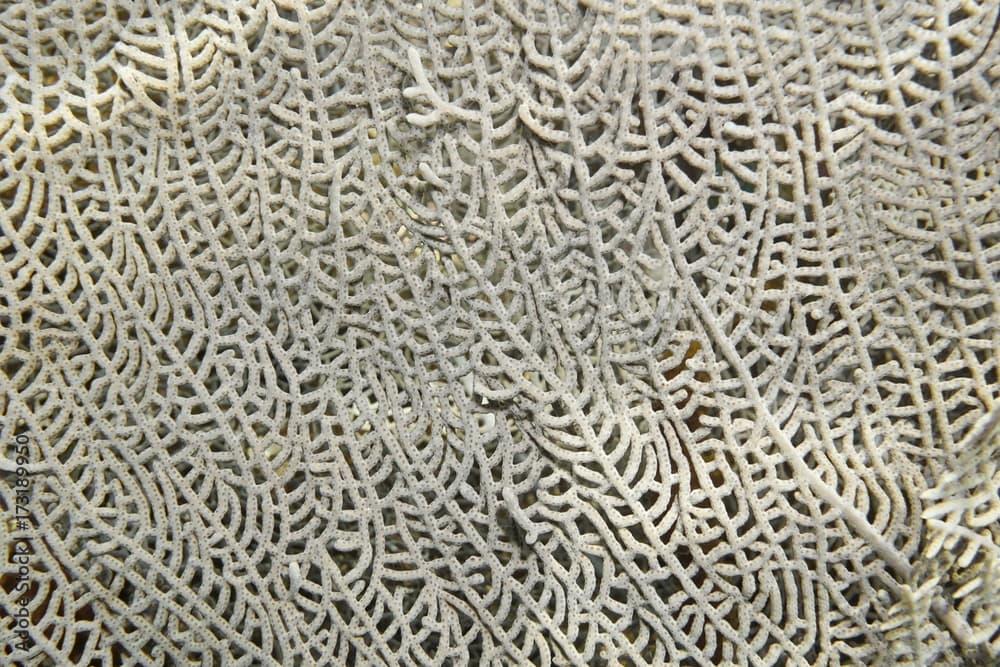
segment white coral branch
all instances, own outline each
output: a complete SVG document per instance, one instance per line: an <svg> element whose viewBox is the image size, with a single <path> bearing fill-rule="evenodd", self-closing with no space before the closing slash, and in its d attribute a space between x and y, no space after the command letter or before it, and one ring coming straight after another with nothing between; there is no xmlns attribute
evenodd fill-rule
<svg viewBox="0 0 1000 667"><path fill-rule="evenodd" d="M436 123L445 115L450 115L469 122L478 122L477 114L445 100L432 86L423 67L419 54L415 48L411 47L407 51L408 60L417 85L405 88L403 94L407 99L411 99L422 96L430 103L433 108L431 112L424 114L413 113L407 114L406 119L409 123L422 127L428 127Z"/></svg>

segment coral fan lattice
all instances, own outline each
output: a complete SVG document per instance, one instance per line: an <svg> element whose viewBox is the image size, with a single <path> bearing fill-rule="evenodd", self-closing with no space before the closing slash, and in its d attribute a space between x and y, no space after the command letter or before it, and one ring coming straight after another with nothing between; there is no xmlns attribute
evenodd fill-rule
<svg viewBox="0 0 1000 667"><path fill-rule="evenodd" d="M34 553L29 597L35 648L23 655L9 642L1 655L20 664L616 665L955 664L999 653L1000 521L997 463L1000 85L997 1L495 1L60 1L0 3L0 429L5 442L30 434ZM0 602L7 612L21 600L6 558ZM1 459L3 511L14 507L13 461Z"/></svg>

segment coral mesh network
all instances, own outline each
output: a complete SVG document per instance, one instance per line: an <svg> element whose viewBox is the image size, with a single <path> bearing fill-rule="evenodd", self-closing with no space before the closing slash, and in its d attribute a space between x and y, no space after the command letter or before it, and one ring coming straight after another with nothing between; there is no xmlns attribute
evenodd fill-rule
<svg viewBox="0 0 1000 667"><path fill-rule="evenodd" d="M991 664L1000 658L999 218L1000 48L997 0L584 0L370 0L27 0L0 3L0 538L0 662L11 665L613 666Z"/></svg>

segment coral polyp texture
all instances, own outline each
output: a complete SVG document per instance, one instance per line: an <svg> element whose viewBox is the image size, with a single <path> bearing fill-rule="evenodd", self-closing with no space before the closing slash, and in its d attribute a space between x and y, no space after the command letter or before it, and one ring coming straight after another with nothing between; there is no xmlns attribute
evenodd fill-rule
<svg viewBox="0 0 1000 667"><path fill-rule="evenodd" d="M376 2L59 0L0 4L0 499L3 515L0 663L22 665L609 665L986 665L1000 655L1000 381L1000 216L1000 44L997 1L520 1Z"/></svg>

